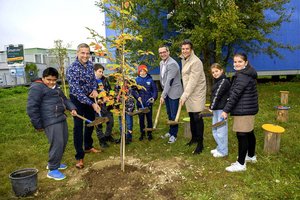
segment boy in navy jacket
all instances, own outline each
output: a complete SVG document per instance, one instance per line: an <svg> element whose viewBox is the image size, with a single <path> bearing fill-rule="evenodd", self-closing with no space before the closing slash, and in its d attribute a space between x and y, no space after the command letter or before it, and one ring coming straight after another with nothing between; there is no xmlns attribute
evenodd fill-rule
<svg viewBox="0 0 300 200"><path fill-rule="evenodd" d="M72 102L68 100L56 83L58 76L58 72L55 68L49 67L43 71L43 78L35 81L30 85L27 106L27 113L29 116L32 124L37 131L45 131L48 141L50 145L49 150L49 158L47 168L49 171L46 176L55 180L63 180L66 176L58 170L67 168L66 164L61 164L62 157L68 140L68 130L65 112L66 109L70 110L72 115L75 116L77 115L76 108Z"/></svg>

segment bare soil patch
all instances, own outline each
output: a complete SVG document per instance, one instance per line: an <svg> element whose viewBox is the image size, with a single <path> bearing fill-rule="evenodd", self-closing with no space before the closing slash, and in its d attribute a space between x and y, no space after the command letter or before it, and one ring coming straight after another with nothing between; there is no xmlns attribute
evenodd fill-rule
<svg viewBox="0 0 300 200"><path fill-rule="evenodd" d="M184 199L177 195L177 189L182 183L184 179L180 171L187 164L179 158L174 158L166 161L156 160L149 163L143 163L138 159L130 158L126 158L125 172L121 171L120 163L119 159L111 158L112 159L101 161L96 163L84 173L80 179L85 185L82 187L78 187L78 191L71 197L66 199L78 200L85 199L110 199L114 200L125 199ZM78 184L78 179L76 181L72 180L69 180L69 185Z"/></svg>

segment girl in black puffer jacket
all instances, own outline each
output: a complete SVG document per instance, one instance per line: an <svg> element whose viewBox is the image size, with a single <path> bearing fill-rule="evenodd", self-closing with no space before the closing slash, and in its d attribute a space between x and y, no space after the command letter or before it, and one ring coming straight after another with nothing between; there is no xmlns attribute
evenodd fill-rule
<svg viewBox="0 0 300 200"><path fill-rule="evenodd" d="M223 110L222 117L226 119L229 112L233 117L233 131L235 131L237 135L238 143L238 160L230 166L225 169L230 172L242 171L246 171L246 162L256 162L255 150L256 142L254 131L254 122L255 116L258 112L258 95L256 87L257 72L248 62L247 56L243 53L239 53L234 55L234 69L237 71L233 77L232 84L230 91L230 95L227 103Z"/></svg>
<svg viewBox="0 0 300 200"><path fill-rule="evenodd" d="M211 104L210 108L213 112L212 124L213 123L214 124L220 121L225 120L221 118L221 115L226 104L229 96L230 85L230 81L227 78L220 64L216 63L214 63L211 67L211 72L214 79L214 83L212 87ZM213 136L217 144L217 147L211 151L214 157L223 157L227 155L228 155L228 126L227 121L225 124L219 127L216 127L212 128L212 130Z"/></svg>

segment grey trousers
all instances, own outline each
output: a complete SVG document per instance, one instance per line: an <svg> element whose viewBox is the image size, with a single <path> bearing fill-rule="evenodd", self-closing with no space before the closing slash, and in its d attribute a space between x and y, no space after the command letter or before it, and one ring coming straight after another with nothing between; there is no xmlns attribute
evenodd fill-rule
<svg viewBox="0 0 300 200"><path fill-rule="evenodd" d="M68 122L65 121L58 123L49 126L45 128L45 132L48 139L48 143L50 144L49 151L49 155L48 166L50 170L53 170L58 169L61 163L62 157L66 147L68 139L68 130L67 123Z"/></svg>

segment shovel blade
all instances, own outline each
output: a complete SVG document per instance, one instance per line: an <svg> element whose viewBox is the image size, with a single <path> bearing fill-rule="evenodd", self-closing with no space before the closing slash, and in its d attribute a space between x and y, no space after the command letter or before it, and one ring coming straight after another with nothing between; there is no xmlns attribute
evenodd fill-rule
<svg viewBox="0 0 300 200"><path fill-rule="evenodd" d="M86 125L89 127L98 125L104 123L108 122L110 120L106 117L96 117L96 119L90 123Z"/></svg>
<svg viewBox="0 0 300 200"><path fill-rule="evenodd" d="M221 126L225 124L226 122L226 120L221 120L223 121L220 121L212 125L212 128L216 128Z"/></svg>

